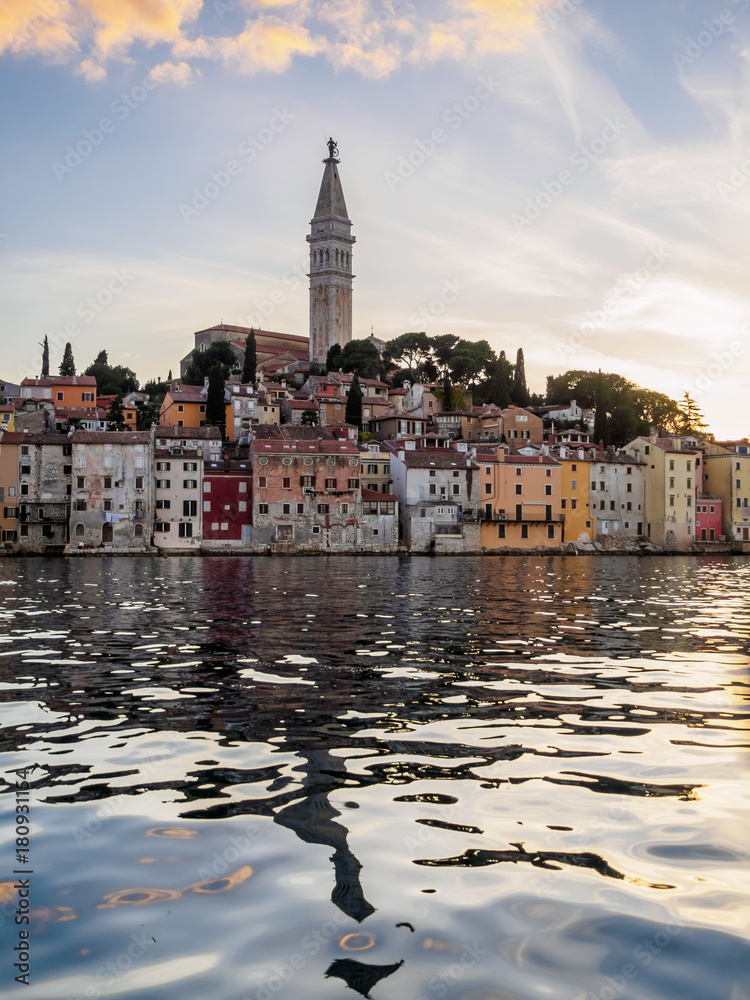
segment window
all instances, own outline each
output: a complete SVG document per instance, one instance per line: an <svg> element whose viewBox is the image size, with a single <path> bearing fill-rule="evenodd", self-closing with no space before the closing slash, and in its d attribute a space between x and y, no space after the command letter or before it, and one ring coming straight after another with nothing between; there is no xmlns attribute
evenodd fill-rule
<svg viewBox="0 0 750 1000"><path fill-rule="evenodd" d="M430 483L429 486L429 493L432 495L436 495L437 491L437 487L435 483Z"/></svg>
<svg viewBox="0 0 750 1000"><path fill-rule="evenodd" d="M4 507L4 517L12 519L18 517L18 507Z"/></svg>
<svg viewBox="0 0 750 1000"><path fill-rule="evenodd" d="M223 531L228 531L229 526L228 522L221 522L220 526L220 530Z"/></svg>
<svg viewBox="0 0 750 1000"><path fill-rule="evenodd" d="M485 483L484 488L484 490L485 494L490 495L492 494L492 484L490 483Z"/></svg>
<svg viewBox="0 0 750 1000"><path fill-rule="evenodd" d="M344 516L349 514L349 504L347 503L342 503L341 506L341 512Z"/></svg>
<svg viewBox="0 0 750 1000"><path fill-rule="evenodd" d="M632 483L628 482L626 485L626 492L631 493L632 493Z"/></svg>
<svg viewBox="0 0 750 1000"><path fill-rule="evenodd" d="M197 471L197 462L183 462L183 471L189 472L190 471Z"/></svg>
<svg viewBox="0 0 750 1000"><path fill-rule="evenodd" d="M546 477L549 478L551 477L551 471L552 470L548 469L546 471Z"/></svg>
<svg viewBox="0 0 750 1000"><path fill-rule="evenodd" d="M675 467L675 463L673 459L669 461L669 469L670 471L674 471Z"/></svg>
<svg viewBox="0 0 750 1000"><path fill-rule="evenodd" d="M736 482L736 488L739 489L741 488L741 480L737 479Z"/></svg>
<svg viewBox="0 0 750 1000"><path fill-rule="evenodd" d="M112 489L112 477L104 477L103 488L106 490Z"/></svg>
<svg viewBox="0 0 750 1000"><path fill-rule="evenodd" d="M204 414L206 409L205 404L200 404L199 407L199 412Z"/></svg>
<svg viewBox="0 0 750 1000"><path fill-rule="evenodd" d="M2 530L2 542L17 542L17 530Z"/></svg>
<svg viewBox="0 0 750 1000"><path fill-rule="evenodd" d="M238 502L238 510L241 512L246 512L247 508L247 502L243 500Z"/></svg>
<svg viewBox="0 0 750 1000"><path fill-rule="evenodd" d="M521 539L528 539L529 535L529 528L528 524L521 524Z"/></svg>
<svg viewBox="0 0 750 1000"><path fill-rule="evenodd" d="M359 488L359 479L355 478L349 478L348 481L348 489L355 490Z"/></svg>
<svg viewBox="0 0 750 1000"><path fill-rule="evenodd" d="M315 534L320 534L320 526L316 525L312 527L312 533Z"/></svg>
<svg viewBox="0 0 750 1000"><path fill-rule="evenodd" d="M336 482L337 482L335 478L325 478L325 488L329 490L336 490Z"/></svg>
<svg viewBox="0 0 750 1000"><path fill-rule="evenodd" d="M141 476L137 476L135 479L135 489L143 489L144 483L144 478ZM167 482L167 488L169 485L169 481L165 481Z"/></svg>
<svg viewBox="0 0 750 1000"><path fill-rule="evenodd" d="M591 491L596 491L597 487L597 485L595 481L591 481L590 487L591 489Z"/></svg>
<svg viewBox="0 0 750 1000"><path fill-rule="evenodd" d="M29 528L27 524L22 524L20 528L20 537L24 537L28 536L29 532Z"/></svg>
<svg viewBox="0 0 750 1000"><path fill-rule="evenodd" d="M31 469L30 465L26 464L20 466L20 475L31 475Z"/></svg>
<svg viewBox="0 0 750 1000"><path fill-rule="evenodd" d="M605 508L605 502L606 501L602 500L600 502L600 510L604 510Z"/></svg>
<svg viewBox="0 0 750 1000"><path fill-rule="evenodd" d="M135 460L135 468L140 469L142 469L144 465L144 461L142 457L136 457ZM106 465L106 461L105 459L105 463Z"/></svg>
<svg viewBox="0 0 750 1000"><path fill-rule="evenodd" d="M238 492L243 493L247 492L247 482L245 481L240 481L238 484Z"/></svg>
<svg viewBox="0 0 750 1000"><path fill-rule="evenodd" d="M87 402L94 402L94 393L90 392L82 392L82 401Z"/></svg>
<svg viewBox="0 0 750 1000"><path fill-rule="evenodd" d="M692 497L689 496L685 499L687 499L687 507L692 507Z"/></svg>
<svg viewBox="0 0 750 1000"><path fill-rule="evenodd" d="M24 496L28 496L29 494L29 488L28 484L21 484L20 489L20 495Z"/></svg>
<svg viewBox="0 0 750 1000"><path fill-rule="evenodd" d="M545 487L545 495L549 496L552 495L552 485L550 484L546 484Z"/></svg>
<svg viewBox="0 0 750 1000"><path fill-rule="evenodd" d="M688 460L686 464L686 471L690 472L691 470L692 464L690 460Z"/></svg>
<svg viewBox="0 0 750 1000"><path fill-rule="evenodd" d="M453 495L460 495L460 485L459 483L455 483L453 484L452 485L452 489Z"/></svg>
<svg viewBox="0 0 750 1000"><path fill-rule="evenodd" d="M291 477L282 477L282 489L291 489Z"/></svg>
<svg viewBox="0 0 750 1000"><path fill-rule="evenodd" d="M267 477L265 476L259 476L258 479L258 488L266 488L267 486Z"/></svg>
<svg viewBox="0 0 750 1000"><path fill-rule="evenodd" d="M601 481L600 480L599 487L600 491L604 491L605 489L605 482Z"/></svg>
<svg viewBox="0 0 750 1000"><path fill-rule="evenodd" d="M676 496L672 495L669 498L669 506L674 508L675 504L675 497Z"/></svg>
<svg viewBox="0 0 750 1000"><path fill-rule="evenodd" d="M498 523L498 537L502 539L506 539L506 525L503 523Z"/></svg>
<svg viewBox="0 0 750 1000"><path fill-rule="evenodd" d="M669 486L670 488L674 488L675 484L675 479L674 477L670 477L669 482Z"/></svg>
<svg viewBox="0 0 750 1000"><path fill-rule="evenodd" d="M610 504L609 509L612 511L616 510L615 509L615 503L614 501L610 501Z"/></svg>
<svg viewBox="0 0 750 1000"><path fill-rule="evenodd" d="M325 503L319 503L317 506L317 510L319 514L329 514L329 505Z"/></svg>
<svg viewBox="0 0 750 1000"><path fill-rule="evenodd" d="M300 485L304 488L313 488L315 481L315 477L311 475L302 475L300 478Z"/></svg>
<svg viewBox="0 0 750 1000"><path fill-rule="evenodd" d="M77 477L77 489L84 489L85 487L85 478L83 477Z"/></svg>
<svg viewBox="0 0 750 1000"><path fill-rule="evenodd" d="M179 413L185 412L184 411L184 407L182 404L178 404L177 409Z"/></svg>
<svg viewBox="0 0 750 1000"><path fill-rule="evenodd" d="M289 503L283 503L282 506L282 514L287 515L291 514L291 504Z"/></svg>
<svg viewBox="0 0 750 1000"><path fill-rule="evenodd" d="M197 480L189 479L183 481L183 488L188 489L197 489L198 485Z"/></svg>
<svg viewBox="0 0 750 1000"><path fill-rule="evenodd" d="M169 462L160 461L156 463L156 472L165 471L171 471L171 463Z"/></svg>
<svg viewBox="0 0 750 1000"><path fill-rule="evenodd" d="M75 501L75 505L74 509L77 511L84 511L87 509L86 500L84 499L80 499ZM40 507L39 514L39 518L43 517L43 511Z"/></svg>
<svg viewBox="0 0 750 1000"><path fill-rule="evenodd" d="M458 478L459 476L459 471L457 470L453 470L452 474L453 478Z"/></svg>
<svg viewBox="0 0 750 1000"><path fill-rule="evenodd" d="M378 471L378 464L368 464L367 469L367 473L370 475L377 475Z"/></svg>
<svg viewBox="0 0 750 1000"><path fill-rule="evenodd" d="M9 487L8 488L8 497L11 498L16 496L16 488L15 486L11 486Z"/></svg>
<svg viewBox="0 0 750 1000"><path fill-rule="evenodd" d="M58 391L56 395L56 399L61 402L64 398L64 393L59 391Z"/></svg>
<svg viewBox="0 0 750 1000"><path fill-rule="evenodd" d="M268 514L268 503L258 503L258 514Z"/></svg>
<svg viewBox="0 0 750 1000"><path fill-rule="evenodd" d="M157 479L155 484L157 489L169 489L171 481L166 479Z"/></svg>
<svg viewBox="0 0 750 1000"><path fill-rule="evenodd" d="M211 490L211 482L209 481L204 481L203 488L203 492L210 492Z"/></svg>
<svg viewBox="0 0 750 1000"><path fill-rule="evenodd" d="M103 510L106 511L112 511L112 501L110 500L104 500L103 503Z"/></svg>
<svg viewBox="0 0 750 1000"><path fill-rule="evenodd" d="M522 474L522 470L520 467L516 467L515 473L517 476L521 476Z"/></svg>
<svg viewBox="0 0 750 1000"><path fill-rule="evenodd" d="M297 515L298 514L304 514L305 510L305 508L304 503L297 503L296 508Z"/></svg>
<svg viewBox="0 0 750 1000"><path fill-rule="evenodd" d="M196 517L198 512L197 507L197 500L183 500L183 516L190 517Z"/></svg>
<svg viewBox="0 0 750 1000"><path fill-rule="evenodd" d="M517 495L521 495L522 493L522 484L515 484L515 494Z"/></svg>
<svg viewBox="0 0 750 1000"><path fill-rule="evenodd" d="M631 502L627 502L626 507L627 510L630 511L632 510L632 504Z"/></svg>
<svg viewBox="0 0 750 1000"><path fill-rule="evenodd" d="M154 525L155 532L169 532L171 527L170 523L157 521Z"/></svg>
<svg viewBox="0 0 750 1000"><path fill-rule="evenodd" d="M692 480L693 479L689 478L687 480L687 489L691 489L692 487Z"/></svg>
<svg viewBox="0 0 750 1000"><path fill-rule="evenodd" d="M548 539L555 539L555 528L554 524L547 524L547 535Z"/></svg>
<svg viewBox="0 0 750 1000"><path fill-rule="evenodd" d="M572 480L570 485L572 490L576 490L577 488L577 480Z"/></svg>
<svg viewBox="0 0 750 1000"><path fill-rule="evenodd" d="M29 454L29 446L27 445L22 445L20 449L20 452L22 456L28 456Z"/></svg>

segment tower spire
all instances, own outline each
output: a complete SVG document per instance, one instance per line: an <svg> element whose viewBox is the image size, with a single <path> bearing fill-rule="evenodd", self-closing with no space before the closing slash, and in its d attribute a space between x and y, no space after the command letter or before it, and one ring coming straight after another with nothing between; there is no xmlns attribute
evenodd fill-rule
<svg viewBox="0 0 750 1000"><path fill-rule="evenodd" d="M352 339L352 291L351 250L356 238L351 235L352 223L349 219L338 169L339 161L337 143L330 137L327 143L329 156L323 160L324 171L314 215L311 221L311 233L306 238L310 246L310 360L323 363L330 348L336 343L342 347Z"/></svg>

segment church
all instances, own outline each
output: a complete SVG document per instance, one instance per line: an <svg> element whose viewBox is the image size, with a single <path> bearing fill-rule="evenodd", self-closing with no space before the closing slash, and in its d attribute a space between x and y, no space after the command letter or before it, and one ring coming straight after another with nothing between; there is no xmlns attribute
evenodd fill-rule
<svg viewBox="0 0 750 1000"><path fill-rule="evenodd" d="M270 375L297 370L312 362L323 364L330 348L336 343L342 347L352 339L352 249L356 239L351 233L352 223L348 216L339 170L338 148L333 139L329 139L322 180L309 234L306 238L309 245L309 336L273 332L222 323L194 334L194 350L203 351L213 342L225 339L234 349L239 365L243 361L246 340L252 331L255 336L259 372ZM191 358L192 351L180 363L181 377L185 374Z"/></svg>

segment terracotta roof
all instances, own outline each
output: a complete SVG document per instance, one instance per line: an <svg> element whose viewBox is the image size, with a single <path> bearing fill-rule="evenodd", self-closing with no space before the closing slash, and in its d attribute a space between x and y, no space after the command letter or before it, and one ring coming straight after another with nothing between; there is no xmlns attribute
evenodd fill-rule
<svg viewBox="0 0 750 1000"><path fill-rule="evenodd" d="M309 339L307 336L286 334L269 331L256 328L250 328L220 323L204 330L196 331L196 335L203 333L209 333L218 330L239 333L246 337L249 333L253 332L256 337L270 337L279 338L293 342L300 342L309 343Z"/></svg>
<svg viewBox="0 0 750 1000"><path fill-rule="evenodd" d="M285 405L292 409L306 410L307 409L315 409L315 399L288 399L284 401L284 405Z"/></svg>
<svg viewBox="0 0 750 1000"><path fill-rule="evenodd" d="M214 426L192 427L182 427L171 425L165 425L156 427L156 439L174 438L183 439L210 439L221 440L221 434L218 428Z"/></svg>
<svg viewBox="0 0 750 1000"><path fill-rule="evenodd" d="M398 496L391 494L383 493L362 487L361 492L363 502L364 501L387 501L389 502L398 501Z"/></svg>
<svg viewBox="0 0 750 1000"><path fill-rule="evenodd" d="M35 379L26 378L22 380L21 387L34 387L77 386L96 387L96 380L94 376L75 375L77 376L63 376Z"/></svg>
<svg viewBox="0 0 750 1000"><path fill-rule="evenodd" d="M450 449L440 448L436 449L423 449L404 452L404 463L407 467L416 468L467 469L467 461L471 462L472 467L475 463L468 456Z"/></svg>
<svg viewBox="0 0 750 1000"><path fill-rule="evenodd" d="M117 443L125 445L134 444L148 444L151 440L151 435L149 431L124 431L120 432L114 431L74 431L71 440L73 444L92 444Z"/></svg>
<svg viewBox="0 0 750 1000"><path fill-rule="evenodd" d="M174 403L193 403L206 404L206 397L198 390L192 392L183 390L177 391L175 390L168 393Z"/></svg>
<svg viewBox="0 0 750 1000"><path fill-rule="evenodd" d="M279 455L290 454L306 454L315 453L331 455L338 454L346 454L359 457L359 451L355 441L347 440L323 440L319 438L314 440L269 439L263 440L256 439L253 443L252 448L254 453L259 454L270 453Z"/></svg>
<svg viewBox="0 0 750 1000"><path fill-rule="evenodd" d="M0 431L0 444L5 443L9 444L26 442L30 436L21 432Z"/></svg>

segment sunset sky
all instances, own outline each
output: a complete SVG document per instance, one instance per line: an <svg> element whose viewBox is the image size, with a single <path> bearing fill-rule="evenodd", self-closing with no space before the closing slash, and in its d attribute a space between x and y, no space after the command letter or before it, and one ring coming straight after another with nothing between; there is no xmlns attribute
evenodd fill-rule
<svg viewBox="0 0 750 1000"><path fill-rule="evenodd" d="M339 144L343 184L354 233L354 336L390 338L412 329L482 339L513 356L523 346L530 389L543 392L546 376L574 368L607 370L677 398L690 390L718 438L750 434L750 281L748 277L748 217L750 213L750 0L326 0L0 0L0 85L3 137L0 278L3 305L0 380L38 374L39 340L50 336L54 369L69 339L80 370L103 348L142 379L166 375L192 347L192 332L221 321L307 335L307 235L331 134Z"/></svg>

